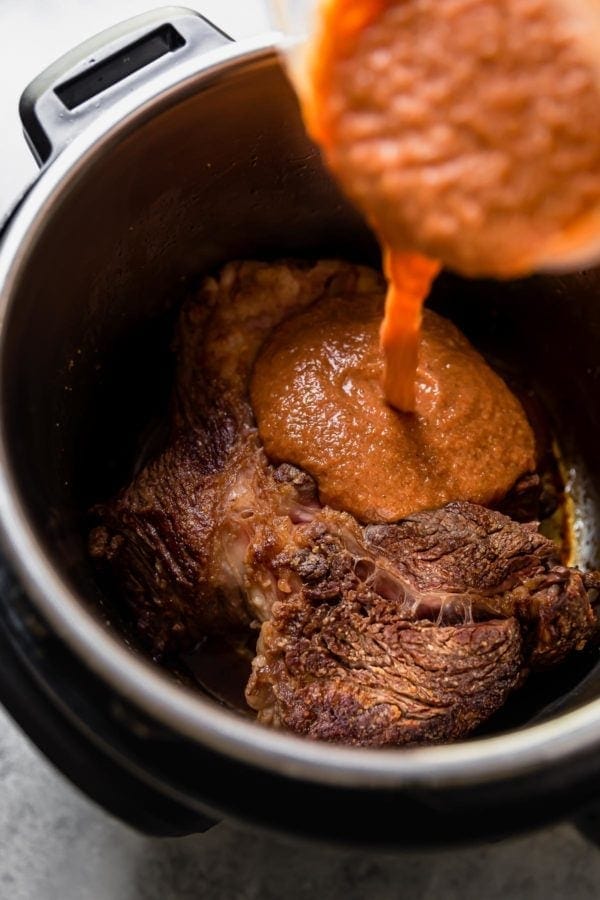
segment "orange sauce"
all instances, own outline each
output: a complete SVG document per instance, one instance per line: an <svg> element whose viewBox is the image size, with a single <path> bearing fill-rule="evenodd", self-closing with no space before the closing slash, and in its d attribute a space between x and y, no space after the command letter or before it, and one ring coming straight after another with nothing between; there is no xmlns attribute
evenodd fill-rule
<svg viewBox="0 0 600 900"><path fill-rule="evenodd" d="M576 268L600 258L600 66L597 49L600 38L600 23L595 2L565 0L319 0L313 35L294 70L307 128L321 148L331 170L380 238L390 288L380 343L386 359L384 384L387 401L402 411L414 411L414 379L419 335L420 307L439 268L434 259L469 277L521 277L539 269Z"/></svg>
<svg viewBox="0 0 600 900"><path fill-rule="evenodd" d="M395 248L394 235L386 235L377 219L365 208L365 213L379 236L384 258L384 269L389 284L380 336L380 344L384 359L383 387L387 402L398 410L404 412L415 412L415 384L422 317L422 308L442 264L416 253L407 252L403 247ZM336 138L328 112L329 104L321 101L328 96L331 88L332 67L340 56L352 53L357 36L378 17L388 4L390 0L363 0L359 3L348 4L341 0L327 0L322 9L322 36L318 51L312 60L311 79L313 87L303 109L305 121L309 131L328 157Z"/></svg>
<svg viewBox="0 0 600 900"><path fill-rule="evenodd" d="M423 305L430 291L431 285L440 269L440 264L416 253L394 252L386 247L385 256L385 272L389 282L385 306L385 313L380 332L380 344L384 358L383 389L388 403L400 411L414 412L416 395L415 387L418 358L419 339L421 331Z"/></svg>
<svg viewBox="0 0 600 900"><path fill-rule="evenodd" d="M310 76L313 87L312 93L304 97L303 112L306 125L312 136L323 148L326 153L335 139L328 113L328 105L322 101L328 94L331 88L333 68L337 59L343 56L352 54L356 40L362 31L378 17L388 4L389 0L363 0L349 4L343 0L325 0L319 12L322 24L318 52L312 57Z"/></svg>
<svg viewBox="0 0 600 900"><path fill-rule="evenodd" d="M486 505L498 503L524 472L535 470L535 438L519 401L452 323L428 309L424 312L416 382L414 415L398 415L385 400L382 389L383 361L378 342L385 297L383 291L345 291L327 296L274 329L263 344L254 369L249 393L263 446L271 461L292 463L316 479L322 503L352 513L360 522L394 522L417 510L432 509L458 498Z"/></svg>

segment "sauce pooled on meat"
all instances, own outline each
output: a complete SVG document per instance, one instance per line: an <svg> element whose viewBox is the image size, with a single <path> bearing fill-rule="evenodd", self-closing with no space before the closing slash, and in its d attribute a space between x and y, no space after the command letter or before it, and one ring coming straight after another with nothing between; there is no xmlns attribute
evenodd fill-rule
<svg viewBox="0 0 600 900"><path fill-rule="evenodd" d="M262 443L271 460L292 463L316 478L321 502L349 512L363 522L394 522L415 511L436 508L457 498L491 506L500 501L523 473L535 470L535 443L532 430L517 399L451 322L429 310L425 311L416 380L416 415L400 415L387 404L382 387L383 360L377 339L384 303L384 290L367 294L347 294L324 299L279 326L268 338L257 361L251 385L251 397Z"/></svg>

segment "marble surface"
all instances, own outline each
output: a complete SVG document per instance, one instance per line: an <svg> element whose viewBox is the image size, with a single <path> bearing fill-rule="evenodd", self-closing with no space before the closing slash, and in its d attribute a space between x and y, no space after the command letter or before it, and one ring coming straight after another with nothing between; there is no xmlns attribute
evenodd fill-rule
<svg viewBox="0 0 600 900"><path fill-rule="evenodd" d="M427 900L501 900L557 900L568 897L583 900L599 897L600 852L567 823L531 835L485 847L432 853L414 853L385 856L297 844L220 824L205 835L173 840L146 839L117 822L88 801L51 768L0 709L0 900L220 900L309 900L420 898ZM22 138L17 113L18 97L23 86L48 63L85 37L130 15L152 8L153 4L127 0L0 0L0 24L4 38L0 60L0 113L2 117L0 184L0 214L5 210L36 172ZM264 29L268 21L261 0L211 0L193 5L238 38Z"/></svg>

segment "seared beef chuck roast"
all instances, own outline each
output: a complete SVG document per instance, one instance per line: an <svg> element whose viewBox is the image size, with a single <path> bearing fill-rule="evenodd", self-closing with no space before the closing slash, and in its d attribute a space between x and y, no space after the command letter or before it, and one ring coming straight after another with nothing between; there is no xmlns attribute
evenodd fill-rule
<svg viewBox="0 0 600 900"><path fill-rule="evenodd" d="M479 620L488 616L516 617L521 623L527 642L529 665L539 669L561 662L574 649L582 649L588 639L595 620L587 595L588 587L592 588L596 579L560 565L555 545L537 531L537 525L519 525L502 515L472 504L456 502L438 510L412 516L392 527L370 526L365 530L368 544L391 556L410 585L425 596L452 593L445 602L464 603L472 616Z"/></svg>
<svg viewBox="0 0 600 900"><path fill-rule="evenodd" d="M347 513L320 506L315 484L307 474L289 465L271 466L260 445L246 391L252 366L265 335L288 315L339 291L370 292L382 286L377 275L364 268L328 262L311 267L293 265L229 264L218 280L210 279L182 311L177 337L179 365L168 446L112 501L97 508L100 523L90 537L91 554L109 564L125 589L141 632L157 659L192 649L204 636L261 629L246 697L260 721L317 738L359 745L400 745L450 741L465 735L499 708L532 668L551 666L587 644L596 626L591 606L600 578L561 566L555 546L531 524L520 525L500 513L462 502L411 516L396 524L362 526Z"/></svg>
<svg viewBox="0 0 600 900"><path fill-rule="evenodd" d="M273 478L258 442L247 390L252 364L266 334L291 312L305 307L329 291L359 291L381 286L379 276L367 269L325 262L311 267L249 263L227 265L218 281L209 278L198 293L182 310L177 331L178 366L169 443L164 453L148 465L115 500L97 509L103 524L91 534L91 555L109 560L133 606L139 627L157 657L192 646L207 633L246 628L257 616L251 599L243 589L245 517L253 512ZM271 513L265 496L264 510L267 524Z"/></svg>
<svg viewBox="0 0 600 900"><path fill-rule="evenodd" d="M523 640L516 618L473 622L470 597L446 593L453 588L421 591L417 579L407 576L402 557L370 545L366 534L358 534L339 516L325 513L310 524L297 527L294 544L270 559L269 564L289 594L272 605L271 618L263 625L247 693L248 703L259 711L259 720L318 738L356 744L397 744L449 740L467 732L497 709L521 678L524 665ZM427 514L422 514L423 527L427 529ZM381 526L393 531L397 526Z"/></svg>
<svg viewBox="0 0 600 900"><path fill-rule="evenodd" d="M263 625L247 696L262 721L284 726L314 737L360 744L403 744L450 740L468 732L498 708L531 668L542 668L560 661L570 652L584 647L595 625L590 600L594 585L577 572L559 565L554 545L531 527L519 525L501 514L469 503L455 502L440 510L420 513L392 525L366 526L360 540L319 519L304 528L301 548L275 558L270 565L294 587L289 597L273 605L270 620Z"/></svg>

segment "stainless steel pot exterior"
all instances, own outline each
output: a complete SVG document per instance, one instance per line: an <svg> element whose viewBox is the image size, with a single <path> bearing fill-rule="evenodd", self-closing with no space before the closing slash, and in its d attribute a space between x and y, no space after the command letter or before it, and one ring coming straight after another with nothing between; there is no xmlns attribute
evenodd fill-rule
<svg viewBox="0 0 600 900"><path fill-rule="evenodd" d="M123 643L117 624L110 623L111 602L86 554L86 509L126 480L140 433L169 394L168 334L173 309L198 276L233 258L311 257L337 255L371 261L378 257L371 235L340 195L304 134L295 99L269 42L220 49L170 69L118 101L54 159L14 215L0 248L1 321L0 326L0 521L6 552L37 610L85 665L136 709L212 759L214 773L245 772L249 780L240 808L255 802L257 819L265 786L281 790L282 804L322 796L332 823L347 818L353 803L372 813L380 802L416 815L415 803L442 817L470 808L475 829L485 827L486 810L536 802L562 792L556 813L590 793L585 780L600 775L600 689L593 671L560 715L526 729L452 746L401 751L371 751L318 744L262 728L181 687ZM599 272L557 279L539 278L504 286L442 279L435 298L483 348L501 346L544 396L562 432L567 463L576 461L591 509L596 509L600 467L596 450L600 434L598 342L600 338ZM269 817L278 827L294 817L272 802ZM598 562L598 543L591 527L584 561ZM219 780L205 789L218 809ZM531 814L513 823L521 828L538 816ZM203 799L197 777L189 791Z"/></svg>

